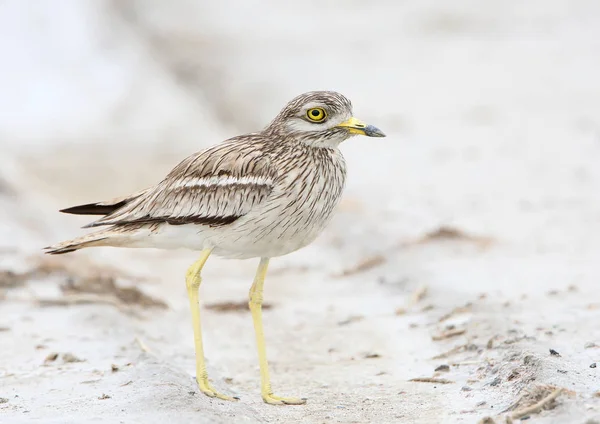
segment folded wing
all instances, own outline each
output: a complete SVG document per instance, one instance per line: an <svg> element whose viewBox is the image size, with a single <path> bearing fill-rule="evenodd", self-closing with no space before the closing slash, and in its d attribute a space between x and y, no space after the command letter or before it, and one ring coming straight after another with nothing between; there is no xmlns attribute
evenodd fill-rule
<svg viewBox="0 0 600 424"><path fill-rule="evenodd" d="M168 223L174 225L193 224L215 226L227 225L242 217L258 204L265 201L271 192L276 176L268 157L257 150L255 146L250 147L247 139L244 144L238 144L235 139L189 157L176 166L163 181L156 186L145 191L140 196L85 227L139 223Z"/></svg>

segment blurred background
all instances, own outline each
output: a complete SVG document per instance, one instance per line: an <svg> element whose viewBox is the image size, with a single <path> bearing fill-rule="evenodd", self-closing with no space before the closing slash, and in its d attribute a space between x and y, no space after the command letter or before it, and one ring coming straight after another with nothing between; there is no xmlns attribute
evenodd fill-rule
<svg viewBox="0 0 600 424"><path fill-rule="evenodd" d="M573 391L535 419L549 423L598 418L600 378L591 364L600 361L600 308L598 292L600 240L600 3L593 0L461 1L241 1L75 0L24 2L13 0L0 3L0 339L0 376L7 382L0 391L0 410L14 422L33 416L45 422L80 422L89 418L127 416L131 422L174 419L178 422L224 422L228 420L304 422L468 422L521 408L516 399L538 400L559 386ZM270 409L260 403L250 316L236 305L244 301L255 263L212 260L205 279L205 341L211 376L218 386L242 396L242 402L226 405L194 395L192 339L182 274L195 253L98 249L47 259L39 248L80 234L87 218L60 215L59 208L117 197L156 183L185 156L232 136L261 129L296 94L319 89L340 91L353 101L355 115L387 132L386 139L354 138L341 146L350 170L346 195L330 227L314 245L275 262L265 298L273 303L265 318L275 386L311 398L306 408ZM452 381L437 385L407 381L424 376ZM450 375L430 375L440 365L450 365ZM453 349L463 357L433 358ZM68 352L83 362L60 359ZM568 355L548 355L549 348Z"/></svg>

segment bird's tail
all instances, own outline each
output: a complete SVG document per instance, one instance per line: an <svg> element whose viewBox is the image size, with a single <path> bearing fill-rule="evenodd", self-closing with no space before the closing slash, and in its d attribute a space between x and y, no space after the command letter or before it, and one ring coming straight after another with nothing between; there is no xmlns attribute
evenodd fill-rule
<svg viewBox="0 0 600 424"><path fill-rule="evenodd" d="M111 241L112 236L114 236L114 231L108 230L97 231L71 240L69 240L50 246L44 248L47 254L62 254L72 252L83 248L92 247L96 247L114 245Z"/></svg>

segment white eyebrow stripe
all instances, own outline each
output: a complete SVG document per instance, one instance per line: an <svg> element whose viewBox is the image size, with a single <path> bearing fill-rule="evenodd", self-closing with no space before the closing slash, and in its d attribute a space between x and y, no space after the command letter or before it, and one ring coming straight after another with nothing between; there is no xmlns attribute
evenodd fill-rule
<svg viewBox="0 0 600 424"><path fill-rule="evenodd" d="M178 181L170 187L174 188L201 187L219 186L238 185L272 185L274 181L270 178L261 176L245 176L241 177L229 176L212 176L214 177L194 178L189 178Z"/></svg>

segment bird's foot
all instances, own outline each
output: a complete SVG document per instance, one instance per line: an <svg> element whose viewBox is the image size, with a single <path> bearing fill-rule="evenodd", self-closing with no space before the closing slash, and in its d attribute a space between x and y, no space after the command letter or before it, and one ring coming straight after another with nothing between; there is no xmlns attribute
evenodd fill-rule
<svg viewBox="0 0 600 424"><path fill-rule="evenodd" d="M282 397L275 395L272 393L268 393L261 395L265 403L273 405L301 405L306 403L306 398Z"/></svg>
<svg viewBox="0 0 600 424"><path fill-rule="evenodd" d="M226 395L220 393L215 390L207 381L202 380L198 382L198 386L201 392L207 396L212 398L216 398L229 401L235 401L239 400L239 398Z"/></svg>

